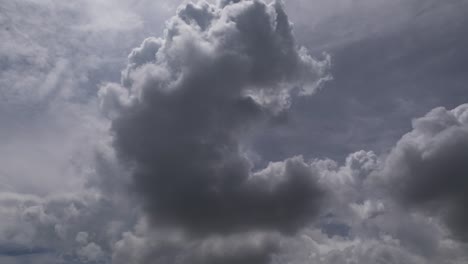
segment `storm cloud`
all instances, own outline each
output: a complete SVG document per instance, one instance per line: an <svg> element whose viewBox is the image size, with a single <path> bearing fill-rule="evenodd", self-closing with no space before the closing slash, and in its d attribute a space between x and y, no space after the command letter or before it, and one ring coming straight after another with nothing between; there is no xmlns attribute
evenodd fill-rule
<svg viewBox="0 0 468 264"><path fill-rule="evenodd" d="M402 137L390 154L387 161L384 174L388 179L388 187L402 204L410 208L418 208L432 215L441 216L456 237L464 240L468 239L468 214L466 210L468 184L468 167L466 162L468 158L468 105L464 104L452 110L448 110L442 107L434 109L425 116L413 120L413 130Z"/></svg>
<svg viewBox="0 0 468 264"><path fill-rule="evenodd" d="M0 264L129 264L324 264L347 263L372 264L468 264L467 166L468 150L468 107L466 103L468 1L406 0L284 0L202 0L182 1L160 0L25 0L0 2L0 187Z"/></svg>
<svg viewBox="0 0 468 264"><path fill-rule="evenodd" d="M232 232L267 229L293 233L317 214L324 192L318 184L316 175L307 169L296 159L287 160L282 168L269 168L255 174L249 155L248 141L252 134L268 120L289 107L291 93L306 95L314 93L329 76L325 74L330 61L316 61L295 43L290 23L279 1L269 4L259 1L233 1L212 5L205 2L185 4L179 8L176 16L167 22L164 39L148 38L129 55L129 64L123 75L122 86L115 84L104 86L100 93L104 110L113 115L112 130L115 136L114 145L123 161L133 167L134 189L143 200L146 209L155 224L177 226L195 234Z"/></svg>

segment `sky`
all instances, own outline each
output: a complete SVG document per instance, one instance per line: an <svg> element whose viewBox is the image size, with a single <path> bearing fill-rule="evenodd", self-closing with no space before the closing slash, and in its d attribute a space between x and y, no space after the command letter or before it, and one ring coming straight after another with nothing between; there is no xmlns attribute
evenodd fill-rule
<svg viewBox="0 0 468 264"><path fill-rule="evenodd" d="M2 0L0 10L0 264L404 264L468 264L468 108L468 35L468 0L404 0L234 0L198 1L134 0Z"/></svg>

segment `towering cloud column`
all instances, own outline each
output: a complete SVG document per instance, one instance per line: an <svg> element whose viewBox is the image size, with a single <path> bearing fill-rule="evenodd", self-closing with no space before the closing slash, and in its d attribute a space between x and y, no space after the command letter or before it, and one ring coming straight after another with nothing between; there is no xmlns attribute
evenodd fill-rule
<svg viewBox="0 0 468 264"><path fill-rule="evenodd" d="M192 235L227 234L260 230L267 230L289 234L309 222L317 213L324 194L315 174L306 168L300 158L294 158L259 172L253 171L253 166L246 153L250 151L247 140L253 131L261 127L261 123L283 111L287 111L292 93L299 95L310 95L319 88L320 84L331 77L327 74L330 60L318 61L313 59L304 48L297 46L292 33L291 25L280 1L269 4L258 0L222 1L215 5L204 3L182 5L175 16L169 20L163 38L148 38L130 54L128 66L123 73L122 84L108 84L99 91L103 109L112 119L112 130L114 134L114 146L122 161L132 167L134 190L141 198L153 225L179 228Z"/></svg>

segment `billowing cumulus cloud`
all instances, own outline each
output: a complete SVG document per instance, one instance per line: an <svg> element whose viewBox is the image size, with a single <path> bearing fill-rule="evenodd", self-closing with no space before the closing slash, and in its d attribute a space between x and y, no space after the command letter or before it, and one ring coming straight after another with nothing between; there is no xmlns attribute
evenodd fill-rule
<svg viewBox="0 0 468 264"><path fill-rule="evenodd" d="M409 133L404 135L392 151L387 161L385 175L388 179L388 187L405 206L422 209L431 214L440 215L451 229L456 237L468 240L468 215L465 209L468 199L466 194L468 187L468 167L466 163L468 159L468 105L464 104L450 111L440 107L433 110L423 117L413 120L413 130Z"/></svg>
<svg viewBox="0 0 468 264"><path fill-rule="evenodd" d="M408 120L440 105L452 107L466 99L466 38L461 34L467 26L466 1L385 0L285 0L285 8L280 1L256 0L183 1L156 0L25 0L0 3L0 204L0 264L154 264L165 263L190 264L333 264L337 263L360 264L468 264L466 177L468 108L465 104L453 110L438 107L409 126ZM333 68L329 59L324 51L333 54Z"/></svg>
<svg viewBox="0 0 468 264"><path fill-rule="evenodd" d="M359 151L349 155L343 165L331 160L313 160L307 163L309 170L318 171L322 184L326 185L333 193L318 221L309 225L293 237L281 237L280 250L273 255L270 263L319 263L323 264L342 263L442 263L466 263L466 245L449 236L445 227L437 218L419 211L412 212L396 203L393 197L386 192L392 187L385 185L380 185L379 181L383 175L382 171L388 158L384 155L378 156L372 152Z"/></svg>
<svg viewBox="0 0 468 264"><path fill-rule="evenodd" d="M62 256L71 260L80 259L93 260L104 260L105 256L102 252L109 249L109 243L116 234L101 232L108 229L110 223L104 223L112 213L108 210L110 203L95 193L60 195L44 198L36 196L2 192L0 196L0 205L2 209L0 213L1 224L0 229L0 258L15 256L19 257L31 255L37 255ZM75 241L75 237L81 237ZM87 236L83 239L85 233Z"/></svg>
<svg viewBox="0 0 468 264"><path fill-rule="evenodd" d="M193 237L176 229L159 229L141 219L133 231L125 233L120 241L116 242L113 248L113 262L118 263L134 262L143 264L171 262L186 263L317 263L325 264L340 263L414 263L453 264L466 262L466 246L449 237L444 226L435 218L419 212L410 212L394 203L394 199L386 193L388 187L383 188L375 180L382 176L382 168L387 160L385 156L377 156L374 152L359 151L349 155L343 165L328 159L318 159L305 161L300 157L295 157L282 162L271 163L267 168L255 174L269 184L277 179L281 179L288 167L296 163L295 167L318 176L320 184L331 192L325 202L326 206L316 220L310 222L294 235L288 237L276 231L257 231L239 232L232 234L215 234Z"/></svg>
<svg viewBox="0 0 468 264"><path fill-rule="evenodd" d="M315 173L306 169L301 160L296 158L272 165L260 172L253 172L253 165L249 158L248 141L254 130L271 117L289 107L291 92L305 95L313 93L328 77L326 73L329 61L316 61L295 43L290 23L280 2L269 4L259 1L234 1L213 5L203 2L196 4L190 3L180 7L175 17L168 21L163 39L148 38L130 54L128 67L123 74L122 86L115 84L105 85L100 92L103 109L113 117L112 130L115 137L114 145L122 160L133 166L134 189L142 198L146 209L155 224L177 226L195 234L224 233L262 229L294 232L316 215L324 192L318 184Z"/></svg>

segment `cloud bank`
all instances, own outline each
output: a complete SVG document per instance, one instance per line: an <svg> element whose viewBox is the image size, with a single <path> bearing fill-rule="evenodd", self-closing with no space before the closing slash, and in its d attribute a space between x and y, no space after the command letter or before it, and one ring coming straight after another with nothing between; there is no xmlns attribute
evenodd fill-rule
<svg viewBox="0 0 468 264"><path fill-rule="evenodd" d="M454 109L437 108L415 120L395 145L387 130L378 135L394 147L389 151L340 152L343 161L325 158L321 148L311 150L306 141L320 141L331 151L336 145L363 147L356 142L323 134L337 127L347 128L341 122L353 122L363 117L351 111L349 120L336 113L346 110L346 102L372 90L363 112L399 93L385 89L395 82L376 87L373 85L394 77L396 71L384 66L386 79L383 81L379 65L366 62L404 57L414 61L423 56L426 61L445 53L446 44L464 45L445 30L453 22L463 29L461 5L425 2L423 11L404 8L410 3L363 0L356 2L336 0L311 11L310 6L322 4L288 1L284 8L280 1L256 0L185 3L177 10L165 1L82 0L71 3L55 0L28 0L0 5L0 264L242 264L360 263L463 264L468 262L466 198L467 107L465 104ZM362 38L397 30L400 25L413 25L405 20L412 19L415 11L422 14L412 22L425 28L424 35L450 36L433 42L415 57L406 56L411 50L400 47L389 54L390 35L369 46L359 42L350 48L345 45ZM306 129L303 138L291 137L304 151L288 146L288 151L280 154L276 145L288 145L287 134L270 141L272 155L267 158L258 145L259 137L273 132L272 126L286 126L291 130ZM327 40L322 34L299 34L297 41L290 21L299 19L299 25L319 28L324 16L332 27L320 27L337 42ZM335 65L331 67L329 58L315 59L308 54L323 52L323 47L340 47L340 54L332 50ZM348 75L377 71L367 88L359 89L360 75L343 79L343 71ZM166 28L162 38L148 37L130 53L127 64L125 54L147 35L158 35L159 28ZM358 121L353 126L365 132L364 138L377 138ZM454 14L443 28L437 14ZM382 118L379 111L373 113L392 131L393 121ZM348 33L334 29L343 28L343 23L358 29ZM298 4L300 8L287 17L285 10ZM337 126L320 125L317 116ZM311 38L307 50L297 44ZM362 23L362 18L372 11L372 20ZM444 31L444 35L433 35L429 28ZM371 23L388 17L395 18L386 23ZM337 65L333 83L329 73ZM432 108L422 103L418 107L425 111ZM160 21L177 11L164 25ZM313 111L303 105L321 105ZM409 106L401 110L416 116ZM464 57L454 53L456 64ZM414 76L399 68L397 73ZM394 10L404 10L396 19ZM334 88L328 99L322 96ZM406 33L396 39L406 39Z"/></svg>

